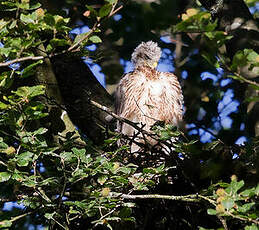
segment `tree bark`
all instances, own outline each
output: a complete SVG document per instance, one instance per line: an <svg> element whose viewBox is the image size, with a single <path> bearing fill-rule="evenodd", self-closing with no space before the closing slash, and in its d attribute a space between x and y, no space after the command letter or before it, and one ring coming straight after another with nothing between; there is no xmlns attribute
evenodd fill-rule
<svg viewBox="0 0 259 230"><path fill-rule="evenodd" d="M67 114L63 107L64 102L58 85L56 77L53 71L53 67L49 59L45 58L43 64L37 67L36 76L40 84L46 85L46 103L48 107L48 111L50 116L50 128L53 134L54 141L58 143L60 138L65 137L68 132L74 133L75 140L80 144L85 144L83 140L81 139L79 134L71 120ZM38 53L43 56L47 54L43 52L45 46L41 45Z"/></svg>
<svg viewBox="0 0 259 230"><path fill-rule="evenodd" d="M101 85L95 77L87 65L83 61L81 58L70 55L63 55L51 59L54 70L67 112L72 121L79 129L83 133L95 143L98 144L102 143L105 138L105 127L107 124L106 118L108 114L90 104L90 100L93 100L109 108L113 108L113 99Z"/></svg>

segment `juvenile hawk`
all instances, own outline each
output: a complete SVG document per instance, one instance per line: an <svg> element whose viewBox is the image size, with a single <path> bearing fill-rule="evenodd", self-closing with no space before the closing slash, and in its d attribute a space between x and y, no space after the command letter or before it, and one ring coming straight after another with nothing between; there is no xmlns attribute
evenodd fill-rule
<svg viewBox="0 0 259 230"><path fill-rule="evenodd" d="M145 124L144 129L148 131L156 121L163 121L167 124L172 124L178 127L182 117L183 98L181 88L176 76L174 74L167 72L160 72L156 70L156 67L161 55L161 50L156 43L152 41L144 42L137 46L132 54L132 62L135 67L133 71L126 74L120 81L115 93L116 101L115 107L116 109L116 114L136 123ZM117 130L123 134L129 136L133 136L136 131L132 126L118 121L117 126ZM139 151L139 147L134 143L131 147L131 152ZM148 142L154 146L155 142L149 139ZM137 140L141 143L140 136Z"/></svg>

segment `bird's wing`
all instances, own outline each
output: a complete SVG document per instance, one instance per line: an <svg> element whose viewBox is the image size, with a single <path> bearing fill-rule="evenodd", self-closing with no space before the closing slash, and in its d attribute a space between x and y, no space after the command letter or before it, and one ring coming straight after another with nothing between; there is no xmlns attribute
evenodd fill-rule
<svg viewBox="0 0 259 230"><path fill-rule="evenodd" d="M136 74L134 72L130 72L130 73L125 74L118 84L115 94L115 106L116 114L123 117L128 118L135 110L136 105L135 104L134 99L135 81L137 78Z"/></svg>
<svg viewBox="0 0 259 230"><path fill-rule="evenodd" d="M163 101L164 106L165 104L164 113L164 120L165 120L170 123L173 123L177 125L182 119L183 113L183 97L181 87L178 80L176 76L172 73L166 72L168 73L161 73L161 80L163 80L167 87Z"/></svg>
<svg viewBox="0 0 259 230"><path fill-rule="evenodd" d="M125 85L127 84L124 84L128 81L128 77L127 74L123 76L118 85L115 92L115 111L117 115L121 115L122 112L125 104L125 90L126 92Z"/></svg>
<svg viewBox="0 0 259 230"><path fill-rule="evenodd" d="M137 120L136 105L134 98L135 83L138 76L137 76L135 72L132 72L125 74L118 84L115 94L115 106L116 114L120 116L130 120L135 121ZM133 135L134 129L134 128L128 125L118 121L117 124L117 129L118 131L130 136Z"/></svg>

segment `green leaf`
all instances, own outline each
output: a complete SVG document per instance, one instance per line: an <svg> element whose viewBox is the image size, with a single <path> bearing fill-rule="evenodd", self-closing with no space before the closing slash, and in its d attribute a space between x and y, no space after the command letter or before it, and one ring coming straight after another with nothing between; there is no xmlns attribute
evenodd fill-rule
<svg viewBox="0 0 259 230"><path fill-rule="evenodd" d="M217 215L217 211L214 209L208 209L207 211L208 215Z"/></svg>
<svg viewBox="0 0 259 230"><path fill-rule="evenodd" d="M11 227L12 223L11 221L7 220L2 220L4 221L0 221L0 228L7 228Z"/></svg>
<svg viewBox="0 0 259 230"><path fill-rule="evenodd" d="M242 191L240 195L244 196L245 197L253 197L251 196L255 195L255 188L250 188L252 189L247 189L243 191Z"/></svg>
<svg viewBox="0 0 259 230"><path fill-rule="evenodd" d="M98 183L102 185L107 181L108 177L104 175L103 175L99 177L98 176L97 182L98 180Z"/></svg>
<svg viewBox="0 0 259 230"><path fill-rule="evenodd" d="M57 178L55 177L50 177L46 179L39 182L38 183L39 186L50 185L56 185L57 186L59 184Z"/></svg>
<svg viewBox="0 0 259 230"><path fill-rule="evenodd" d="M55 20L54 16L50 14L46 14L44 17L44 20L47 25L54 26L55 24Z"/></svg>
<svg viewBox="0 0 259 230"><path fill-rule="evenodd" d="M254 96L252 97L247 98L246 97L245 102L254 102L252 101L256 102L259 102L259 96Z"/></svg>
<svg viewBox="0 0 259 230"><path fill-rule="evenodd" d="M104 0L107 2L111 4L113 4L117 3L118 0Z"/></svg>
<svg viewBox="0 0 259 230"><path fill-rule="evenodd" d="M208 63L217 68L221 67L220 66L220 65L217 59L213 53L209 53L205 51L201 51L203 52L201 54L203 58L207 60Z"/></svg>
<svg viewBox="0 0 259 230"><path fill-rule="evenodd" d="M237 210L240 212L246 213L246 212L252 208L255 204L254 202L250 203L247 203L241 206L240 207L239 205Z"/></svg>
<svg viewBox="0 0 259 230"><path fill-rule="evenodd" d="M29 10L29 2L27 1L21 1L21 3L17 2L17 7L24 10Z"/></svg>
<svg viewBox="0 0 259 230"><path fill-rule="evenodd" d="M3 56L8 57L10 53L12 50L12 48L8 47L4 48L6 47L1 47L0 50L0 54L5 55Z"/></svg>
<svg viewBox="0 0 259 230"><path fill-rule="evenodd" d="M235 71L240 67L253 64L257 64L256 59L258 56L258 55L254 50L250 49L243 49L245 50L241 50L237 51L233 58L232 65L231 63L231 68L234 72Z"/></svg>
<svg viewBox="0 0 259 230"><path fill-rule="evenodd" d="M255 190L255 193L258 197L259 193L259 184L257 184L257 186Z"/></svg>
<svg viewBox="0 0 259 230"><path fill-rule="evenodd" d="M33 132L33 135L41 135L47 132L49 130L46 128L40 127L42 128L40 128Z"/></svg>
<svg viewBox="0 0 259 230"><path fill-rule="evenodd" d="M41 95L45 93L45 86L43 85L35 85L37 86L28 87L26 86L18 88L18 90L13 92L14 93L19 96L26 98L33 98L33 97Z"/></svg>
<svg viewBox="0 0 259 230"><path fill-rule="evenodd" d="M8 107L9 106L4 103L0 101L0 110L4 110L8 108Z"/></svg>
<svg viewBox="0 0 259 230"><path fill-rule="evenodd" d="M17 24L17 20L13 20L11 24L9 25L9 29L13 29Z"/></svg>
<svg viewBox="0 0 259 230"><path fill-rule="evenodd" d="M254 50L250 49L245 49L245 50L247 53L247 60L251 62L255 62L255 61L258 56L258 55Z"/></svg>
<svg viewBox="0 0 259 230"><path fill-rule="evenodd" d="M71 152L62 152L60 155L61 158L66 162L70 162L74 156L74 158L75 158L74 154Z"/></svg>
<svg viewBox="0 0 259 230"><path fill-rule="evenodd" d="M35 4L30 5L29 9L32 10L39 9L37 8L41 7L41 3L37 2L35 2Z"/></svg>
<svg viewBox="0 0 259 230"><path fill-rule="evenodd" d="M5 11L12 11L17 10L17 2L3 1L0 3L5 6L4 9L5 7Z"/></svg>
<svg viewBox="0 0 259 230"><path fill-rule="evenodd" d="M26 15L22 13L20 16L20 20L27 24L32 23L34 23L37 18L34 14L30 14Z"/></svg>
<svg viewBox="0 0 259 230"><path fill-rule="evenodd" d="M7 172L0 172L0 182L5 182L9 180L11 176L11 173Z"/></svg>
<svg viewBox="0 0 259 230"><path fill-rule="evenodd" d="M78 34L75 38L73 42L73 44L75 44L81 40L86 36L88 36L86 35L90 33L89 32L85 32L87 33Z"/></svg>
<svg viewBox="0 0 259 230"><path fill-rule="evenodd" d="M97 16L98 15L96 10L91 6L90 5L86 5L87 9L91 12L91 15Z"/></svg>
<svg viewBox="0 0 259 230"><path fill-rule="evenodd" d="M76 156L78 156L80 158L85 155L86 151L85 149L72 148L72 150Z"/></svg>
<svg viewBox="0 0 259 230"><path fill-rule="evenodd" d="M206 149L212 150L216 148L214 147L217 147L221 142L218 140L214 141L213 141L209 143L205 144Z"/></svg>
<svg viewBox="0 0 259 230"><path fill-rule="evenodd" d="M44 215L46 219L50 220L51 219L53 218L56 213L54 212L52 213L45 213L45 215Z"/></svg>
<svg viewBox="0 0 259 230"><path fill-rule="evenodd" d="M253 225L247 226L246 225L245 230L258 230L259 229L255 224L251 224Z"/></svg>
<svg viewBox="0 0 259 230"><path fill-rule="evenodd" d="M235 204L234 200L230 198L227 198L223 200L222 203L222 204L224 207L225 208L228 210L232 208L233 208L233 207Z"/></svg>
<svg viewBox="0 0 259 230"><path fill-rule="evenodd" d="M112 8L112 4L104 4L106 5L102 6L99 12L99 17L103 18L104 17L108 15L109 15L110 11L111 13Z"/></svg>
<svg viewBox="0 0 259 230"><path fill-rule="evenodd" d="M32 158L34 154L31 152L28 151L20 154L16 157L18 166L23 167L23 166L27 166L32 160Z"/></svg>
<svg viewBox="0 0 259 230"><path fill-rule="evenodd" d="M35 187L36 185L35 178L37 177L33 176L28 177L24 178L22 185L23 184L24 186L31 187Z"/></svg>
<svg viewBox="0 0 259 230"><path fill-rule="evenodd" d="M187 31L194 32L199 32L204 31L208 32L210 31L214 31L217 26L217 21L213 22L213 23L211 22L207 12L201 12L191 16L187 19L182 21L175 26L173 28L173 32L189 32Z"/></svg>
<svg viewBox="0 0 259 230"><path fill-rule="evenodd" d="M0 150L5 150L9 147L8 146L4 141L2 137L0 137Z"/></svg>
<svg viewBox="0 0 259 230"><path fill-rule="evenodd" d="M40 65L38 64L42 64L43 62L43 60L40 60L36 62L31 64L25 68L23 70L21 73L21 77L24 78L31 76L35 73L35 71L34 67Z"/></svg>
<svg viewBox="0 0 259 230"><path fill-rule="evenodd" d="M6 26L8 23L9 25L9 21L4 21L6 20L2 19L0 21L0 30Z"/></svg>
<svg viewBox="0 0 259 230"><path fill-rule="evenodd" d="M226 188L226 192L231 195L232 195L236 194L238 190L244 186L244 181L242 180L238 182L238 181L233 180L233 182L232 180L228 188Z"/></svg>
<svg viewBox="0 0 259 230"><path fill-rule="evenodd" d="M94 35L92 36L88 39L94 43L100 43L103 41L100 39L101 38L96 35Z"/></svg>
<svg viewBox="0 0 259 230"><path fill-rule="evenodd" d="M60 39L54 38L50 40L50 43L51 47L65 46L70 44L68 42L66 39Z"/></svg>
<svg viewBox="0 0 259 230"><path fill-rule="evenodd" d="M156 170L152 168L144 168L143 171L144 174L150 174L148 173L152 174L155 174L156 172Z"/></svg>
<svg viewBox="0 0 259 230"><path fill-rule="evenodd" d="M121 218L125 218L130 216L132 213L132 209L128 207L124 207L124 209L123 207L121 211L120 209L119 215Z"/></svg>
<svg viewBox="0 0 259 230"><path fill-rule="evenodd" d="M24 178L22 174L20 173L15 173L12 175L12 179L18 181L19 182L23 181L23 177Z"/></svg>

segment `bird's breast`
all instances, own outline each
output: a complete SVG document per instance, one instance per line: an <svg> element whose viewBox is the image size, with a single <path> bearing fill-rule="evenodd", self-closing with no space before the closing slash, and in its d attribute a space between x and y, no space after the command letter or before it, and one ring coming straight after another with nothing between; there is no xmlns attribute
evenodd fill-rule
<svg viewBox="0 0 259 230"><path fill-rule="evenodd" d="M160 82L154 81L153 82L151 81L149 85L148 90L150 94L150 95L155 96L161 96L162 93L164 88L164 84L163 86Z"/></svg>

